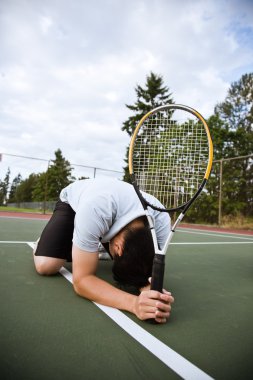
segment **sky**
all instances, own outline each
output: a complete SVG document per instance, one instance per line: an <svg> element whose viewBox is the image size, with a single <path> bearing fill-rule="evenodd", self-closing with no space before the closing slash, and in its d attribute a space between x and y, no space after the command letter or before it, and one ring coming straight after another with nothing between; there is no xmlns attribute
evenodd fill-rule
<svg viewBox="0 0 253 380"><path fill-rule="evenodd" d="M212 114L216 104L224 100L231 83L238 81L243 74L253 72L253 0L42 0L0 0L0 151L3 155L0 164L0 180L4 177L9 166L13 178L20 172L24 179L31 173L45 171L56 150L61 149L63 156L72 164L77 177L83 175L93 176L94 170L75 165L80 165L122 171L127 146L130 140L129 136L121 130L122 125L132 114L125 104L133 104L137 100L135 89L138 84L145 88L146 77L152 72L163 77L164 83L169 89L175 102L196 108L206 118ZM98 169L96 173L120 176L120 173L104 172ZM35 157L43 160L33 160L15 156Z"/></svg>

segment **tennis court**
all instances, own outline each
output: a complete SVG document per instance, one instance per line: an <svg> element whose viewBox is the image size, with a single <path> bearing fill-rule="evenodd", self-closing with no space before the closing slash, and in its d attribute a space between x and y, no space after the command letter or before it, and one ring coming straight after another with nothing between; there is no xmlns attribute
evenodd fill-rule
<svg viewBox="0 0 253 380"><path fill-rule="evenodd" d="M109 308L101 308L93 303L77 296L72 289L71 280L71 264L60 275L45 278L36 274L33 267L32 254L32 244L38 237L46 222L45 220L1 216L0 221L1 288L1 311L0 315L1 331L1 380L30 379L132 379L209 379L253 379L252 349L253 337L253 289L252 285L253 271L253 234L237 234L182 228L178 229L166 259L165 287L173 292L175 302L170 320L166 325L155 325L137 320L134 316ZM111 282L111 261L100 261L98 275Z"/></svg>

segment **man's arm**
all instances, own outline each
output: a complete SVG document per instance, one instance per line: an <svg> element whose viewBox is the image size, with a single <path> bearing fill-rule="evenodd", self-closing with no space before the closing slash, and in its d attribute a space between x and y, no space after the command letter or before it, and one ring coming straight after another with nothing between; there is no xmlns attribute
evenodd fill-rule
<svg viewBox="0 0 253 380"><path fill-rule="evenodd" d="M144 290L138 297L120 290L96 276L96 271L98 263L98 253L84 251L73 245L72 255L73 265L73 283L75 291L78 295L101 304L128 311L136 315L139 319L143 320L151 318L155 318L157 322L162 323L166 322L167 318L169 317L171 308L170 304L174 301L173 297L168 293L163 294L152 290Z"/></svg>

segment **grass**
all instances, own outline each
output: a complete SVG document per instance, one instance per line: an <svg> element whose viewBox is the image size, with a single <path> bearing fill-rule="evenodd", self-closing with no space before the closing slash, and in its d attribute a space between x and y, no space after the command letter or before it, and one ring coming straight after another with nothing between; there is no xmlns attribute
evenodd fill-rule
<svg viewBox="0 0 253 380"><path fill-rule="evenodd" d="M16 207L4 206L0 206L0 211L15 212L33 213L37 213L42 214L43 212L44 211L40 209L22 208ZM46 210L46 214L50 214L53 212L50 210Z"/></svg>
<svg viewBox="0 0 253 380"><path fill-rule="evenodd" d="M253 217L244 217L241 215L237 215L239 216L224 216L222 219L222 227L226 228L245 229L249 230L253 230Z"/></svg>

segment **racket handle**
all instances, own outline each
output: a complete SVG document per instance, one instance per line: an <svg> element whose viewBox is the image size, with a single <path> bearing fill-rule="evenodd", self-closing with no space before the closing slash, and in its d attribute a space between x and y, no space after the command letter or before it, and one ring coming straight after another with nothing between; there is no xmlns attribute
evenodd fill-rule
<svg viewBox="0 0 253 380"><path fill-rule="evenodd" d="M165 266L165 255L159 254L155 254L153 262L152 274L151 285L151 290L156 290L160 292L162 292L163 288L164 270Z"/></svg>

